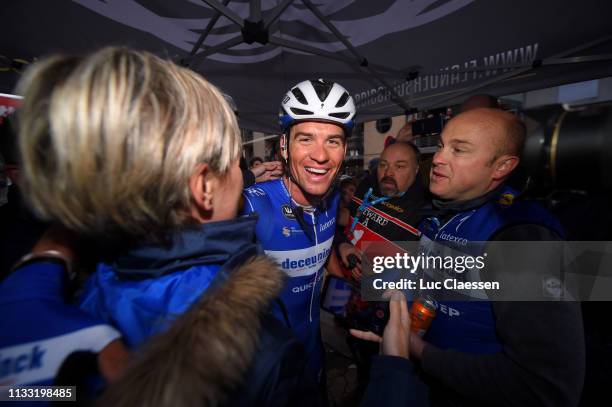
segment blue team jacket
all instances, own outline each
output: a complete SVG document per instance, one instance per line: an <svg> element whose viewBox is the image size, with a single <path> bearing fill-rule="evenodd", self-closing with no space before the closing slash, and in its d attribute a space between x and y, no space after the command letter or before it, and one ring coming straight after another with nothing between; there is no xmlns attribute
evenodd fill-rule
<svg viewBox="0 0 612 407"><path fill-rule="evenodd" d="M134 249L111 264L100 264L96 272L87 283L80 302L80 308L91 315L111 323L121 331L128 346L136 347L153 334L164 330L175 317L185 312L211 285L223 283L234 268L250 257L259 253L261 249L254 242L255 216L226 221L209 223L199 227L180 231L173 235L168 247L156 244L144 245Z"/></svg>
<svg viewBox="0 0 612 407"><path fill-rule="evenodd" d="M536 224L552 229L562 237L563 233L559 223L551 214L538 204L532 202L516 200L517 193L512 188L504 186L485 203L475 208L457 213L444 224L434 217L426 218L421 225L422 236L420 244L422 251L431 254L432 248L446 247L474 256L481 256L487 242L501 229L512 225L527 224ZM485 300L457 301L437 301L437 314L425 337L430 343L444 349L450 349L470 353L495 353L502 350L495 332L495 322L491 301Z"/></svg>

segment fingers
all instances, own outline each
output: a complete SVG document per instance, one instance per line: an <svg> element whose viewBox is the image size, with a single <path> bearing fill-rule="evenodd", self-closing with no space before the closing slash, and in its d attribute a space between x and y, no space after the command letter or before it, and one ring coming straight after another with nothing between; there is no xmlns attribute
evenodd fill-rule
<svg viewBox="0 0 612 407"><path fill-rule="evenodd" d="M256 178L258 178L262 176L266 171L266 168L262 165L255 167L250 170Z"/></svg>
<svg viewBox="0 0 612 407"><path fill-rule="evenodd" d="M401 324L401 314L400 305L401 301L396 300L391 297L389 301L389 313L390 311L388 325L390 325L397 326Z"/></svg>
<svg viewBox="0 0 612 407"><path fill-rule="evenodd" d="M268 162L265 162L261 165L264 166L266 171L271 171L282 168L282 165L280 161L272 161Z"/></svg>
<svg viewBox="0 0 612 407"><path fill-rule="evenodd" d="M405 298L402 292L398 290L394 289L386 289L388 290L384 291L382 295L383 299L390 301L392 300L397 301L405 300Z"/></svg>
<svg viewBox="0 0 612 407"><path fill-rule="evenodd" d="M407 302L405 297L402 293L398 292L401 295L401 299L391 300L394 302L399 304L399 314L401 323L404 329L410 329L411 322L410 317L410 311L408 308Z"/></svg>
<svg viewBox="0 0 612 407"><path fill-rule="evenodd" d="M369 331L362 331L354 329L350 329L350 334L357 338L368 341L380 343L382 342L382 338L379 336Z"/></svg>
<svg viewBox="0 0 612 407"><path fill-rule="evenodd" d="M360 269L357 265L356 267L352 269L351 273L354 279L358 281L361 279L362 274Z"/></svg>
<svg viewBox="0 0 612 407"><path fill-rule="evenodd" d="M348 260L347 258L350 253L351 255L350 248L353 246L347 243L341 243L338 249L340 256L342 262L345 267L348 267Z"/></svg>
<svg viewBox="0 0 612 407"><path fill-rule="evenodd" d="M401 291L395 290L388 290L383 293L383 298L388 299L389 301L390 316L389 320L389 324L400 325L405 329L409 329L410 325L410 314L407 305L406 299L404 295Z"/></svg>

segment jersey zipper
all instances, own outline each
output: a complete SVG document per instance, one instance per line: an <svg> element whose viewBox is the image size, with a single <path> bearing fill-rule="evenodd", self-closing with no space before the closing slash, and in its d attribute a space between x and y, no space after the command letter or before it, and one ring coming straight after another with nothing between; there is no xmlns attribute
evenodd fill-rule
<svg viewBox="0 0 612 407"><path fill-rule="evenodd" d="M315 239L315 253L317 264L316 272L315 273L315 277L312 288L311 293L311 297L309 313L309 321L312 322L312 310L314 298L314 294L316 287L318 279L318 273L319 269L318 264L318 245L317 226L314 211L310 214L313 224L314 233Z"/></svg>

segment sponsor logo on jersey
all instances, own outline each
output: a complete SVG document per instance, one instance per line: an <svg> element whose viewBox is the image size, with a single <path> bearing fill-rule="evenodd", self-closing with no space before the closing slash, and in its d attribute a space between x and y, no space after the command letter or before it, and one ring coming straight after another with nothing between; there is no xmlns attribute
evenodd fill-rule
<svg viewBox="0 0 612 407"><path fill-rule="evenodd" d="M246 193L252 196L266 196L266 194L264 190L260 188L256 188L253 187L245 189Z"/></svg>
<svg viewBox="0 0 612 407"><path fill-rule="evenodd" d="M314 284L314 281L301 286L299 286L293 287L291 291L294 293L306 292L312 288Z"/></svg>
<svg viewBox="0 0 612 407"><path fill-rule="evenodd" d="M62 364L69 355L76 351L88 351L97 353L120 335L116 330L106 325L95 325L62 335L26 343L0 348L0 384L30 384L53 380Z"/></svg>
<svg viewBox="0 0 612 407"><path fill-rule="evenodd" d="M450 317L454 317L461 316L461 315L460 311L446 304L435 301L434 302L435 308L440 312Z"/></svg>
<svg viewBox="0 0 612 407"><path fill-rule="evenodd" d="M40 369L43 365L43 358L47 350L41 349L40 345L35 345L25 352L15 355L5 356L0 353L0 379L1 379L27 371L31 370Z"/></svg>
<svg viewBox="0 0 612 407"><path fill-rule="evenodd" d="M291 237L292 235L303 234L304 232L301 228L297 228L289 226L285 226L283 227L282 228L282 234L286 237Z"/></svg>
<svg viewBox="0 0 612 407"><path fill-rule="evenodd" d="M321 262L325 261L332 249L327 248L317 254L305 258L291 259L287 257L281 264L281 267L288 270L291 269L299 269L316 265Z"/></svg>
<svg viewBox="0 0 612 407"><path fill-rule="evenodd" d="M280 247L287 246L284 250L265 250L266 254L272 258L283 270L289 277L301 277L315 274L324 264L331 250L333 235L330 236L326 241L320 242L316 245L311 246L303 234L295 239L286 239L279 236L276 242ZM300 249L293 249L289 247L296 243L300 243L304 245L309 245Z"/></svg>
<svg viewBox="0 0 612 407"><path fill-rule="evenodd" d="M305 284L298 286L293 287L291 290L294 294L298 294L302 292L306 292L312 289L314 285L322 280L323 274L324 273L320 273L317 277L316 281L312 281L306 284Z"/></svg>
<svg viewBox="0 0 612 407"><path fill-rule="evenodd" d="M282 213L285 218L290 220L294 220L295 218L295 216L291 207L292 206L286 205L286 204L281 206Z"/></svg>
<svg viewBox="0 0 612 407"><path fill-rule="evenodd" d="M322 232L332 226L335 225L336 220L334 217L326 222L321 224L319 228L319 231Z"/></svg>
<svg viewBox="0 0 612 407"><path fill-rule="evenodd" d="M451 242L456 243L463 246L466 246L468 242L466 238L461 238L445 232L441 232L439 236L440 239Z"/></svg>

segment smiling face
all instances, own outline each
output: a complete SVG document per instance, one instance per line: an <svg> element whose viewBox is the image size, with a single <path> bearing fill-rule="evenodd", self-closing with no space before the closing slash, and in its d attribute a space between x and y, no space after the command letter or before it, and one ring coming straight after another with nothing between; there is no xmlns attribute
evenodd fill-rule
<svg viewBox="0 0 612 407"><path fill-rule="evenodd" d="M430 174L430 191L439 198L448 200L461 201L469 200L481 196L494 189L503 182L518 163L518 155L507 153L509 127L517 120L511 114L491 109L479 109L460 114L448 123L442 132L438 149L433 158Z"/></svg>
<svg viewBox="0 0 612 407"><path fill-rule="evenodd" d="M331 123L315 122L303 122L295 125L290 129L289 153L290 161L289 165L292 176L301 188L290 188L292 196L297 203L304 205L310 205L312 199L323 196L329 189L343 161L346 149L344 132L340 126Z"/></svg>

